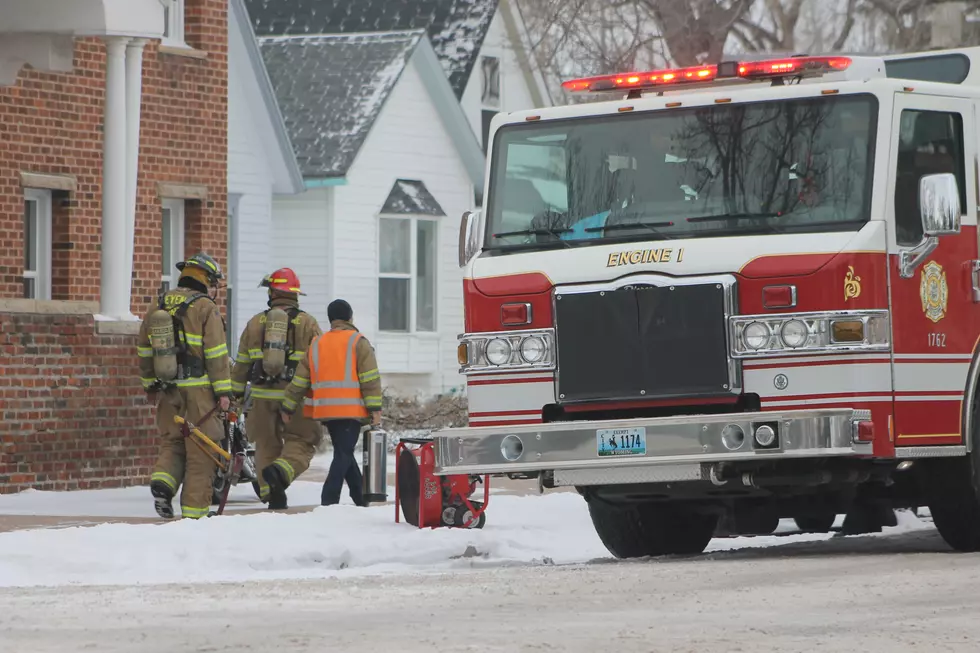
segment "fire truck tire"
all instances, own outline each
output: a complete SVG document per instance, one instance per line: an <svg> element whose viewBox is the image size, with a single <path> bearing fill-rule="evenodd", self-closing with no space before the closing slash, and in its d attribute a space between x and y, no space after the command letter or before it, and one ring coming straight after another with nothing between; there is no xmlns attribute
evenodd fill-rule
<svg viewBox="0 0 980 653"><path fill-rule="evenodd" d="M829 533L837 516L836 514L819 514L817 515L807 515L794 517L794 521L798 529L804 533Z"/></svg>
<svg viewBox="0 0 980 653"><path fill-rule="evenodd" d="M691 512L680 507L661 503L643 503L617 504L594 498L588 501L589 510L596 532L606 548L616 557L621 559L653 556L695 554L703 552L713 536L717 522L717 516Z"/></svg>
<svg viewBox="0 0 980 653"><path fill-rule="evenodd" d="M402 512L407 522L413 526L418 526L420 492L419 494L420 476L418 462L415 455L407 449L403 449L397 462L397 478L399 498Z"/></svg>
<svg viewBox="0 0 980 653"><path fill-rule="evenodd" d="M971 453L961 457L927 459L916 462L934 524L945 542L955 550L962 552L980 552L980 448L976 444L980 431L980 398L975 398L973 408L974 424L972 436L975 444Z"/></svg>

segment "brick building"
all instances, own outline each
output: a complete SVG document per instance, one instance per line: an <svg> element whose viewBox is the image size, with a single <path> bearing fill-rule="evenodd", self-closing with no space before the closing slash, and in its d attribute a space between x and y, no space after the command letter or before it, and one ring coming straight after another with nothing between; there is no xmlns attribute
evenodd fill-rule
<svg viewBox="0 0 980 653"><path fill-rule="evenodd" d="M228 0L40 0L30 3L0 0L0 494L32 487L53 490L145 484L157 449L152 407L145 404L138 377L135 348L138 320L164 283L175 283L173 263L202 248L225 264L227 236Z"/></svg>

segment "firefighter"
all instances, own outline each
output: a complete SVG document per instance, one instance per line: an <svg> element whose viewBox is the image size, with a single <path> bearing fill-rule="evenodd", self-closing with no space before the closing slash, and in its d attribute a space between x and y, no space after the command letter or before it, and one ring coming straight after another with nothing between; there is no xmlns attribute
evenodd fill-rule
<svg viewBox="0 0 980 653"><path fill-rule="evenodd" d="M288 423L308 389L313 389L304 404L303 414L325 424L333 444L333 459L321 493L321 506L338 504L345 480L353 502L359 506L364 506L362 476L354 456L363 423L381 424L381 379L373 347L354 325L352 309L346 301L338 298L328 306L329 331L317 337L310 346L307 357L301 362L291 383L286 389L282 405L283 420Z"/></svg>
<svg viewBox="0 0 980 653"><path fill-rule="evenodd" d="M201 252L175 265L180 274L177 288L162 293L158 306L151 308L142 323L137 344L142 383L150 403L156 403L158 428L162 438L158 458L151 475L150 490L156 511L161 517L169 519L175 517L171 502L180 486L181 517L195 519L207 516L211 505L213 476L216 462L197 445L186 440L173 417L180 416L197 426L200 431L217 443L223 438L223 427L218 411L228 411L232 397L228 354L224 321L215 301L218 284L223 277L220 266L210 255Z"/></svg>
<svg viewBox="0 0 980 653"><path fill-rule="evenodd" d="M307 470L316 448L322 438L322 426L317 422L301 415L286 424L280 417L280 406L284 397L284 388L293 380L298 363L304 359L311 341L322 332L316 319L299 308L300 282L293 269L281 268L263 279L259 286L268 288L268 309L252 317L243 331L232 373L232 389L237 399L245 394L246 383L250 383L252 405L246 417L246 431L256 444L256 463L261 475L259 482L260 498L268 503L269 510L287 509L286 488Z"/></svg>

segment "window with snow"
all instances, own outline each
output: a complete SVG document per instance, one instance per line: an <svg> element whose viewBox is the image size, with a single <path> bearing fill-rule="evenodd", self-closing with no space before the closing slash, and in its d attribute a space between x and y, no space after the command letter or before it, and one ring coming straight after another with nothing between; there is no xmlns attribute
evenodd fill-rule
<svg viewBox="0 0 980 653"><path fill-rule="evenodd" d="M24 196L24 251L23 296L27 299L51 300L52 205L52 196L50 191L31 189L27 189Z"/></svg>

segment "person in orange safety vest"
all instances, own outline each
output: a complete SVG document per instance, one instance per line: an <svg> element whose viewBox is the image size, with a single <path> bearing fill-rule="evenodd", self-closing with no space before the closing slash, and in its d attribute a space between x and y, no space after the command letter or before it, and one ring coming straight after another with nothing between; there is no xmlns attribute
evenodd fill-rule
<svg viewBox="0 0 980 653"><path fill-rule="evenodd" d="M331 329L315 338L309 346L306 359L300 362L292 381L286 388L281 408L283 421L288 422L302 400L304 415L326 425L333 445L333 459L321 493L321 506L338 504L345 479L352 499L356 505L363 506L363 479L354 457L362 426L366 423L381 425L381 379L373 346L354 326L352 309L346 301L339 299L327 306Z"/></svg>

